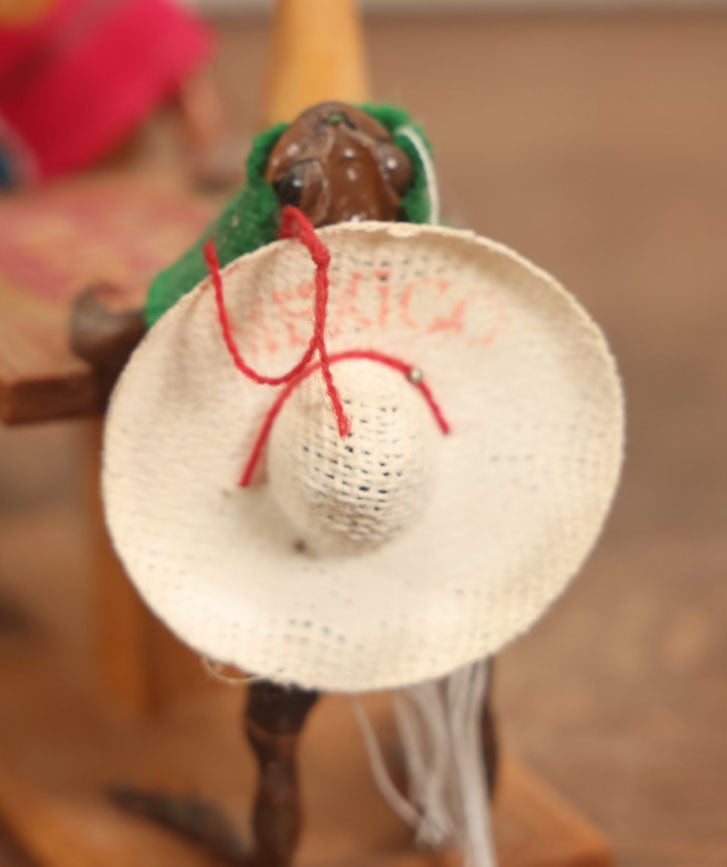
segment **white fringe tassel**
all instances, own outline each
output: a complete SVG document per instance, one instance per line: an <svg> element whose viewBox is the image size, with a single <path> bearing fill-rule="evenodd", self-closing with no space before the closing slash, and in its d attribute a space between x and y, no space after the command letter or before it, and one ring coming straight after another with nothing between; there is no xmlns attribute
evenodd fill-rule
<svg viewBox="0 0 727 867"><path fill-rule="evenodd" d="M429 224L438 225L440 221L440 199L438 181L435 167L427 147L420 134L412 126L406 125L395 128L395 134L405 135L412 143L416 150L423 167L425 175L430 208L429 209Z"/></svg>
<svg viewBox="0 0 727 867"><path fill-rule="evenodd" d="M497 867L493 845L482 741L482 712L487 690L488 661L484 660L461 668L445 678L398 690L393 695L393 706L405 759L408 782L408 798L397 790L388 772L376 734L359 700L354 698L354 711L360 726L375 781L382 795L398 815L415 829L418 844L431 847L454 844L462 851L466 867Z"/></svg>

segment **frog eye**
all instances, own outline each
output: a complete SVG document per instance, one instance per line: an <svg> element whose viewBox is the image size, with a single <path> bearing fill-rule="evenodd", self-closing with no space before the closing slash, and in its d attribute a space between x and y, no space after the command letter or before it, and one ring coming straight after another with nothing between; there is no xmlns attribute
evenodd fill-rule
<svg viewBox="0 0 727 867"><path fill-rule="evenodd" d="M378 145L377 154L378 163L381 171L391 186L400 194L405 192L411 182L412 176L412 167L409 158L401 149L390 143L384 142Z"/></svg>
<svg viewBox="0 0 727 867"><path fill-rule="evenodd" d="M298 162L282 175L271 183L281 205L289 204L300 208L315 225L324 218L330 203L329 188L320 161L313 159Z"/></svg>
<svg viewBox="0 0 727 867"><path fill-rule="evenodd" d="M290 205L299 206L300 204L305 185L305 172L302 165L298 164L285 174L279 179L273 182L273 188L281 205Z"/></svg>

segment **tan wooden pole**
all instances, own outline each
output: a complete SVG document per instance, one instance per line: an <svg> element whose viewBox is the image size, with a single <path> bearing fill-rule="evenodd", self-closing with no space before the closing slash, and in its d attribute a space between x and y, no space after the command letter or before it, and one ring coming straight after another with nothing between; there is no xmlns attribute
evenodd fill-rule
<svg viewBox="0 0 727 867"><path fill-rule="evenodd" d="M265 126L281 120L289 121L308 106L324 100L339 100L356 103L370 99L368 68L366 64L361 20L356 0L277 0L273 19L264 97L263 121Z"/></svg>

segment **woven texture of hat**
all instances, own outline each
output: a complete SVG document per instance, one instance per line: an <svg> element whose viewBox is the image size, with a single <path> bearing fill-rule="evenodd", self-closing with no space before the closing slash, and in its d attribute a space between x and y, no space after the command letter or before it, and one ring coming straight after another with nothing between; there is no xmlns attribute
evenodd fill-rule
<svg viewBox="0 0 727 867"><path fill-rule="evenodd" d="M103 464L103 491L109 532L128 573L147 604L178 636L201 653L273 680L329 690L358 691L402 686L438 676L498 649L532 624L573 578L597 538L613 497L623 457L623 400L616 368L599 328L554 279L503 246L469 232L406 224L362 223L332 226L318 233L331 252L328 352L373 348L419 368L453 430L442 435L420 393L401 373L369 360L342 360L331 369L351 412L352 436L340 441L319 373L295 389L276 421L255 484L243 489L236 484L277 389L252 383L235 368L222 339L212 290L207 280L163 316L138 348L117 385L107 418ZM221 273L236 340L248 361L268 375L279 375L299 361L311 333L313 268L303 247L289 240L277 242L230 263ZM341 478L354 487L351 511L340 513ZM386 454L385 467L372 458L378 448Z"/></svg>
<svg viewBox="0 0 727 867"><path fill-rule="evenodd" d="M320 377L310 377L297 388L276 422L268 449L267 468L272 497L317 553L364 553L391 540L416 524L434 490L433 477L441 435L423 398L399 372L368 361L356 360L335 367L335 379L352 427L352 436L341 438L332 419L329 402Z"/></svg>

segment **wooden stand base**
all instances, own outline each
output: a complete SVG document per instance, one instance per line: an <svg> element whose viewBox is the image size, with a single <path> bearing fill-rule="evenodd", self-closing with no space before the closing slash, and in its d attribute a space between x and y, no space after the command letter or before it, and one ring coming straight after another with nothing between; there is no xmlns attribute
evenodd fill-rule
<svg viewBox="0 0 727 867"><path fill-rule="evenodd" d="M193 795L222 809L242 839L249 839L247 822L255 786L254 760L242 736L243 689L214 682L195 658L157 625L158 637L142 631L148 655L155 656L161 637L175 652L164 657L178 672L186 671L183 688L175 689L145 712L127 699L117 682L111 691L105 665L101 666L92 615L98 588L88 571L92 563L77 554L88 544L89 527L74 510L52 508L0 523L4 581L0 594L0 822L39 867L207 867L215 863L207 853L148 821L125 813L106 796L110 787L127 785L174 795ZM301 740L300 775L305 816L303 837L296 864L305 867L422 867L459 863L455 853L421 853L412 848L410 832L390 810L374 787L360 736L347 698L326 696L314 707ZM544 784L506 754L496 798L495 828L501 867L609 867L609 847L600 834ZM366 697L367 709L391 755L396 748L386 695ZM134 679L138 673L118 667L117 676ZM104 582L119 577L103 572Z"/></svg>
<svg viewBox="0 0 727 867"><path fill-rule="evenodd" d="M102 699L80 654L66 654L51 634L35 635L32 629L5 634L0 642L0 682L3 692L0 716L0 820L40 867L200 867L213 863L207 853L142 819L123 813L105 794L112 785L129 784L171 794L193 794L222 808L244 838L254 781L253 765L240 733L241 689L210 683L200 667L199 687L155 718L142 722L125 716ZM305 812L305 831L297 861L299 865L417 865L458 862L455 853L422 853L413 849L408 829L392 814L375 789L347 698L328 697L314 710L302 741L301 774ZM501 867L605 867L610 863L608 847L602 837L574 810L514 760L506 756L495 807L495 827ZM394 744L385 696L367 698L368 708L386 744Z"/></svg>

